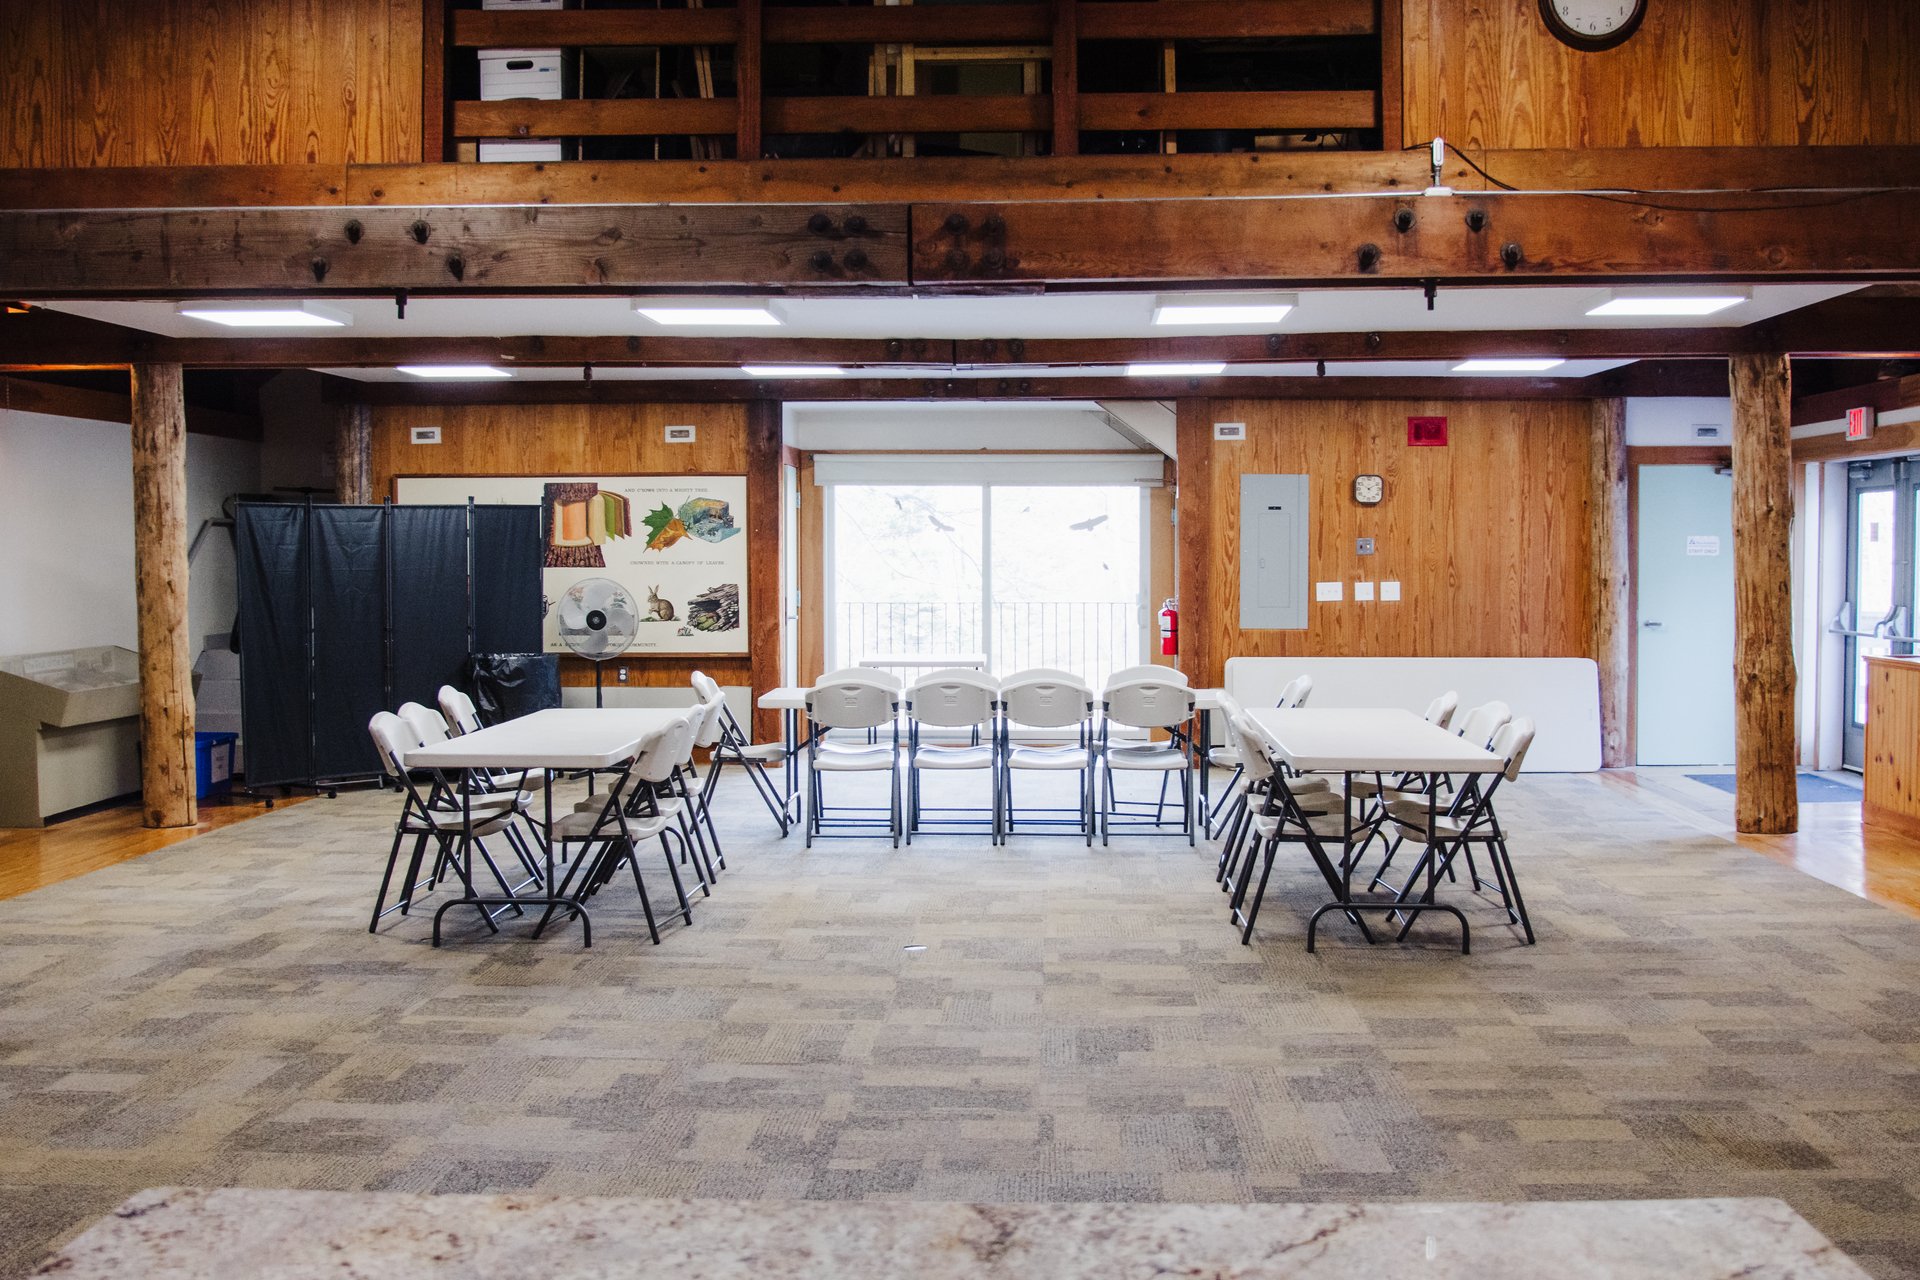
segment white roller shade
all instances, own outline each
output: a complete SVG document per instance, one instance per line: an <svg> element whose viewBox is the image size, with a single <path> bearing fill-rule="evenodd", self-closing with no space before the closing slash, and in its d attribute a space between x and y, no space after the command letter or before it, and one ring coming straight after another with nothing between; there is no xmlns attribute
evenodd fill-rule
<svg viewBox="0 0 1920 1280"><path fill-rule="evenodd" d="M963 485L1131 485L1156 488L1163 483L1163 456L1157 453L1133 453L1057 455L825 454L814 455L814 482L821 486L840 484Z"/></svg>

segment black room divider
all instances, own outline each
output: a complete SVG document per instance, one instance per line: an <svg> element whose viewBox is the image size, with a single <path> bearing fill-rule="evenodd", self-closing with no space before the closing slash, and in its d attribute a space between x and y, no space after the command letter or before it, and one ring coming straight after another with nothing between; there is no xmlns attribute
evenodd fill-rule
<svg viewBox="0 0 1920 1280"><path fill-rule="evenodd" d="M369 777L381 771L366 728L371 715L410 700L433 706L441 684L461 684L469 656L481 653L537 653L542 647L542 530L538 506L345 506L329 504L241 503L235 507L245 773L251 786Z"/></svg>

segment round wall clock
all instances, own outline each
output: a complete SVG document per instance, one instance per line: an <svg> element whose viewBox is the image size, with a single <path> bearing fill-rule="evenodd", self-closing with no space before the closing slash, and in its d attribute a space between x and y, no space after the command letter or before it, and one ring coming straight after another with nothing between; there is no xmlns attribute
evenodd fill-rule
<svg viewBox="0 0 1920 1280"><path fill-rule="evenodd" d="M1584 51L1598 51L1613 48L1628 39L1643 21L1649 0L1539 0L1543 20L1554 36L1569 46Z"/></svg>

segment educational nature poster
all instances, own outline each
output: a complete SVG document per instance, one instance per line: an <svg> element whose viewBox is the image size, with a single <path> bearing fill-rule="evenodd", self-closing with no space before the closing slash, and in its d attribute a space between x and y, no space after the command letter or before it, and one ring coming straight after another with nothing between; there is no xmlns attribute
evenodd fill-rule
<svg viewBox="0 0 1920 1280"><path fill-rule="evenodd" d="M399 477L395 497L402 503L444 504L489 503L540 505L545 539L544 628L546 651L564 653L587 641L617 646L631 633L625 652L714 655L746 653L746 477L693 475L602 477ZM589 619L596 635L580 634ZM574 629L570 638L561 634L563 624Z"/></svg>

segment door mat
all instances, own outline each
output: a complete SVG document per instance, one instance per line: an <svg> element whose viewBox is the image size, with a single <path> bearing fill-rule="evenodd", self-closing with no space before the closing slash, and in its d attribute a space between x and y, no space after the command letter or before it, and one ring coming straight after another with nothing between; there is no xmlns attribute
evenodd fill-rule
<svg viewBox="0 0 1920 1280"><path fill-rule="evenodd" d="M1863 794L1860 787L1809 772L1799 772L1797 776L1797 790L1799 803L1860 803ZM1736 775L1730 774L1688 774L1688 778L1731 794L1736 792Z"/></svg>

